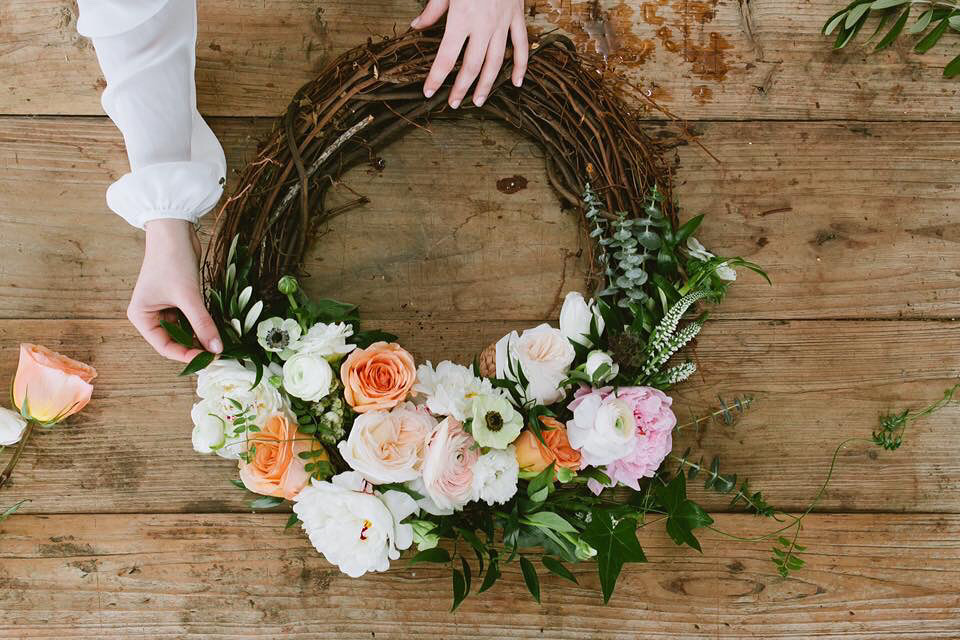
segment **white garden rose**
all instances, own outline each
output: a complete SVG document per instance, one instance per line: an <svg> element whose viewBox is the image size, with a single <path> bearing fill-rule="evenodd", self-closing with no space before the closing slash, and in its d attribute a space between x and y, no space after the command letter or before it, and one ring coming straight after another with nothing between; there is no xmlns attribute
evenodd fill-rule
<svg viewBox="0 0 960 640"><path fill-rule="evenodd" d="M494 389L489 380L477 377L467 367L447 361L440 362L435 368L429 361L418 367L413 391L424 397L426 406L434 415L451 416L462 422L470 416L471 405L473 396L492 393Z"/></svg>
<svg viewBox="0 0 960 640"><path fill-rule="evenodd" d="M331 324L317 323L308 330L293 347L296 352L301 353L307 352L321 355L330 360L336 360L356 349L356 344L347 344L346 339L354 334L353 327L345 323Z"/></svg>
<svg viewBox="0 0 960 640"><path fill-rule="evenodd" d="M293 508L314 547L329 561L350 577L359 577L370 571L387 571L391 560L399 559L400 551L410 547L413 541L413 526L401 523L407 517L418 512L416 502L406 493L397 491L377 492L357 472L346 472L333 477L330 482L314 480L295 497Z"/></svg>
<svg viewBox="0 0 960 640"><path fill-rule="evenodd" d="M19 413L0 406L0 445L5 446L13 445L19 442L27 426L27 420Z"/></svg>
<svg viewBox="0 0 960 640"><path fill-rule="evenodd" d="M347 440L339 443L338 448L345 461L356 471L375 484L406 482L417 478L420 474L426 451L428 439L438 423L426 409L417 407L411 403L403 403L390 411L374 410L360 414L355 420Z"/></svg>
<svg viewBox="0 0 960 640"><path fill-rule="evenodd" d="M571 291L566 296L560 312L559 320L560 330L563 335L570 340L587 347L593 346L589 336L591 332L591 323L596 320L598 334L602 333L605 325L603 318L593 299L587 302L579 292Z"/></svg>
<svg viewBox="0 0 960 640"><path fill-rule="evenodd" d="M283 387L290 395L308 402L316 402L330 394L334 373L329 362L322 354L315 352L298 352L291 356L283 365Z"/></svg>
<svg viewBox="0 0 960 640"><path fill-rule="evenodd" d="M603 351L595 350L588 354L584 367L584 371L594 384L601 384L612 380L619 374L619 365L614 362L612 356L608 353Z"/></svg>
<svg viewBox="0 0 960 640"><path fill-rule="evenodd" d="M238 459L244 450L247 437L245 426L262 426L269 417L286 409L286 403L281 393L266 380L280 372L279 367L273 365L264 372L260 382L254 387L257 375L253 365L246 366L233 359L217 359L198 373L197 380L197 395L202 399L195 404L191 413L195 430L202 432L197 434L198 451L211 448L220 456L230 459ZM214 448L218 439L213 433L211 417L215 417L224 432L219 448ZM244 425L238 428L234 423L242 416Z"/></svg>
<svg viewBox="0 0 960 640"><path fill-rule="evenodd" d="M513 497L517 490L519 466L516 456L515 449L512 445L502 450L494 449L480 456L474 467L473 486L474 500L482 500L489 505L504 504Z"/></svg>
<svg viewBox="0 0 960 640"><path fill-rule="evenodd" d="M523 417L516 411L508 399L501 394L492 392L488 394L479 395L473 398L472 405L471 433L474 439L480 446L503 450L516 440L524 425Z"/></svg>
<svg viewBox="0 0 960 640"><path fill-rule="evenodd" d="M537 404L548 405L563 399L566 393L558 386L566 378L575 357L575 350L567 338L558 330L544 323L518 335L515 330L496 343L496 367L497 377L518 380L517 372L509 370L512 362L514 369L518 366L529 382L524 394L528 400L534 400Z"/></svg>
<svg viewBox="0 0 960 640"><path fill-rule="evenodd" d="M581 452L581 466L602 466L631 454L636 446L636 427L635 418L631 406L611 393L605 396L595 391L577 398L570 406L573 411L573 419L567 423L567 433L571 446Z"/></svg>

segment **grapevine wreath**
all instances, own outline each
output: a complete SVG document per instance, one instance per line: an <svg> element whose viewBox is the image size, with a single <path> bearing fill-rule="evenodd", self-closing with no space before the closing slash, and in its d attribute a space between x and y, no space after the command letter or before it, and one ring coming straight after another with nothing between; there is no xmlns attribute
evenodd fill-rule
<svg viewBox="0 0 960 640"><path fill-rule="evenodd" d="M220 358L202 352L184 371L197 374L199 400L192 411L194 448L239 461L238 486L259 495L251 506L266 509L293 500L289 527L301 525L318 551L350 577L385 570L409 548L412 561L450 564L455 608L471 592L491 588L506 563L517 562L531 594L539 601L541 569L577 581L568 564L596 561L604 602L609 599L623 564L646 560L635 529L660 520L675 543L700 549L694 530L712 525L713 519L686 495L686 482L700 472L708 488L731 495L734 503L763 516L775 513L760 493L703 461L670 452L677 423L667 391L693 374L696 365L674 355L698 334L706 318L703 306L721 301L739 266L764 273L751 262L712 255L693 237L702 215L680 224L661 147L644 132L639 118L616 97L598 69L581 61L569 39L551 34L533 45L523 89L510 85L510 56L482 108L447 109L448 86L425 100L420 87L437 53L441 32L435 29L365 43L338 57L296 95L223 207L206 261L208 303L226 345ZM485 117L515 129L543 148L549 182L561 200L579 213L590 235L598 285L590 300L575 292L566 295L558 322L509 333L470 363L416 363L391 335L362 328L354 305L308 298L297 281L306 252L323 224L346 209L326 206L326 192L350 167L367 162L410 130L439 118ZM802 565L796 544L782 539L773 559L783 574ZM186 325L166 324L173 338L190 343Z"/></svg>

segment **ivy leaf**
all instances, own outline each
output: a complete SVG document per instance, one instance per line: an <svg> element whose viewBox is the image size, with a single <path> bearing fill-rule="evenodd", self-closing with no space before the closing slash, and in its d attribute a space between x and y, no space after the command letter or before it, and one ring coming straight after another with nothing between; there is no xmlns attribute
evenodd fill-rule
<svg viewBox="0 0 960 640"><path fill-rule="evenodd" d="M193 374L205 368L211 364L215 358L214 354L206 351L202 351L194 357L179 374L181 376L185 376Z"/></svg>
<svg viewBox="0 0 960 640"><path fill-rule="evenodd" d="M544 555L541 560L544 566L551 572L559 576L576 584L578 584L576 577L571 573L563 563L559 560L550 556Z"/></svg>
<svg viewBox="0 0 960 640"><path fill-rule="evenodd" d="M444 563L452 561L449 553L446 549L438 547L434 548L425 550L419 552L411 558L410 563L413 564L423 562Z"/></svg>
<svg viewBox="0 0 960 640"><path fill-rule="evenodd" d="M534 566L526 557L521 556L520 559L521 570L527 587L534 599L538 604L541 602L540 595L540 588L539 579Z"/></svg>
<svg viewBox="0 0 960 640"><path fill-rule="evenodd" d="M710 525L715 521L698 505L686 497L686 481L684 473L678 473L669 484L657 488L656 495L667 514L666 529L672 540L679 545L687 544L698 551L702 551L699 542L693 534L694 529Z"/></svg>
<svg viewBox="0 0 960 640"><path fill-rule="evenodd" d="M646 557L636 535L636 525L633 519L624 519L615 524L608 510L594 510L591 515L591 520L582 534L583 539L597 551L597 564L605 604L609 602L623 565L629 562L646 562Z"/></svg>

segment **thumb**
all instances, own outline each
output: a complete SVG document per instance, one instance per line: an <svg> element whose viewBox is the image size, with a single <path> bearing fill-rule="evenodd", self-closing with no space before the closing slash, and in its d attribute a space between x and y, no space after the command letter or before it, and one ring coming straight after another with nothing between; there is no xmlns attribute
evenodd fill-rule
<svg viewBox="0 0 960 640"><path fill-rule="evenodd" d="M181 304L180 308L186 317L202 345L210 352L219 353L224 349L215 323L206 308L200 295L197 291Z"/></svg>
<svg viewBox="0 0 960 640"><path fill-rule="evenodd" d="M449 0L429 0L422 13L411 22L411 27L415 29L424 29L433 25L447 12L449 4Z"/></svg>

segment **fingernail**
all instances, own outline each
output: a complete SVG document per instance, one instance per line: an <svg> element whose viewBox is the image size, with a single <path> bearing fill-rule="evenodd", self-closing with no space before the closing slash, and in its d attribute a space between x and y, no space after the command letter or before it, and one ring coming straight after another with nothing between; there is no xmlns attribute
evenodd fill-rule
<svg viewBox="0 0 960 640"><path fill-rule="evenodd" d="M428 98L432 97L435 93L435 89L428 88L424 88L424 94L426 98Z"/></svg>
<svg viewBox="0 0 960 640"><path fill-rule="evenodd" d="M461 100L459 99L455 99L451 101L450 105L452 109L456 109L460 106L461 102Z"/></svg>
<svg viewBox="0 0 960 640"><path fill-rule="evenodd" d="M478 107L482 106L485 101L486 97L486 95L477 95L479 96L474 96L473 100L474 104Z"/></svg>
<svg viewBox="0 0 960 640"><path fill-rule="evenodd" d="M417 28L420 23L420 17L415 17L410 24L411 28Z"/></svg>
<svg viewBox="0 0 960 640"><path fill-rule="evenodd" d="M210 341L210 350L214 353L221 353L223 349L222 343L220 339L216 338Z"/></svg>
<svg viewBox="0 0 960 640"><path fill-rule="evenodd" d="M515 87L521 87L522 83L522 78L518 80L516 79L512 79L512 83L513 83Z"/></svg>

